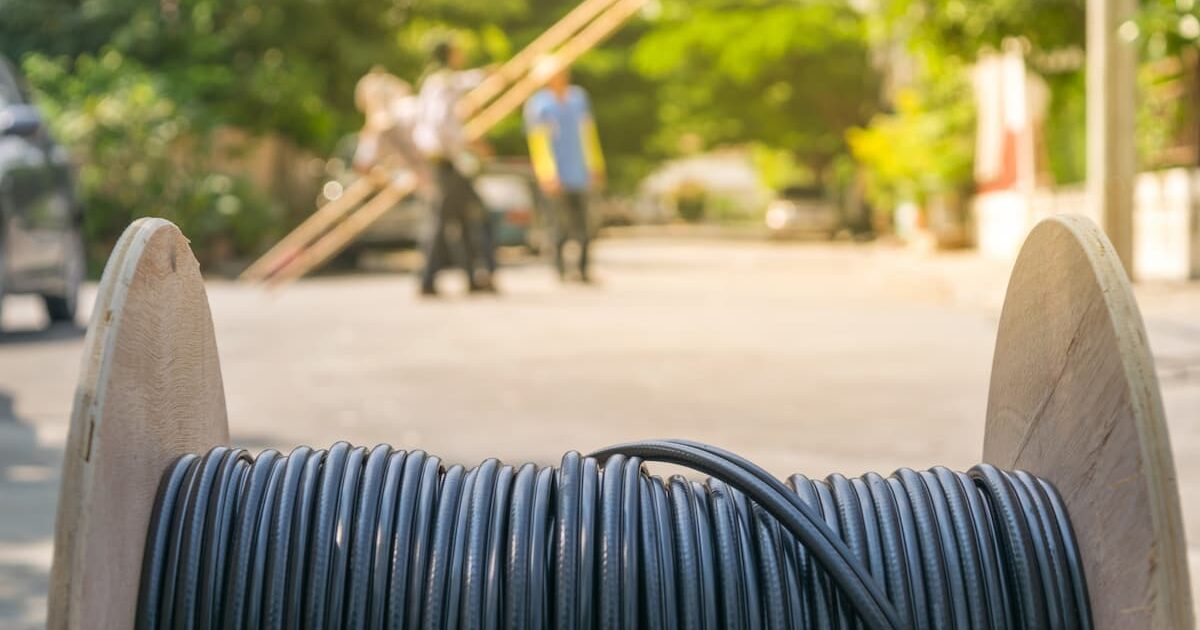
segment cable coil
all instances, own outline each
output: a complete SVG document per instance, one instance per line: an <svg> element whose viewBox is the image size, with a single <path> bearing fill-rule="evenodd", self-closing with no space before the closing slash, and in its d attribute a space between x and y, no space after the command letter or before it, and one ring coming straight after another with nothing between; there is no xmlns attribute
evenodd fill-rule
<svg viewBox="0 0 1200 630"><path fill-rule="evenodd" d="M1078 547L1063 502L1050 483L1026 473L980 465L963 474L943 468L850 478L835 474L821 481L793 475L787 486L739 456L694 442L667 440L614 446L587 457L568 452L559 467L507 466L492 458L469 470L423 453L335 444L326 451L300 447L287 456L268 450L252 458L245 450L217 447L205 455L185 454L164 473L147 536L136 621L136 628L594 628L1036 628L1091 629L1092 621ZM651 460L683 465L711 476L706 483L648 475L643 464Z"/></svg>

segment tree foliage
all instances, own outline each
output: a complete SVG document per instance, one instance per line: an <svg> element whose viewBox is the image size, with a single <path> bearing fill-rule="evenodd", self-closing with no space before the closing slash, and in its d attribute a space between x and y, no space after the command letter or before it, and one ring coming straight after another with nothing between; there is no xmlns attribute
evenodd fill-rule
<svg viewBox="0 0 1200 630"><path fill-rule="evenodd" d="M191 124L185 108L170 98L157 77L113 50L98 56L80 54L68 70L62 62L37 54L28 56L24 65L32 83L39 86L41 107L53 124L57 137L77 152L81 167L78 176L87 206L85 229L98 259L102 259L118 234L134 219L143 216L166 217L181 226L203 258L219 240L224 247L244 251L254 247L270 222L266 203L246 179L216 173L209 167L203 138L189 134Z"/></svg>
<svg viewBox="0 0 1200 630"><path fill-rule="evenodd" d="M664 14L637 44L633 63L644 76L659 82L658 116L661 126L653 140L661 151L677 150L682 139L698 139L702 147L731 143L755 143L792 152L805 163L820 169L845 149L844 130L865 121L876 108L879 82L869 59L864 17L841 1L784 2L761 0L736 3L710 1L665 3Z"/></svg>
<svg viewBox="0 0 1200 630"><path fill-rule="evenodd" d="M1046 80L1052 93L1045 127L1051 172L1058 183L1080 182L1085 176L1086 111L1084 53L1086 46L1085 18L1086 0L879 0L872 26L873 37L879 40L905 41L905 47L923 63L959 65L973 61L982 52L1000 50L1005 39L1017 38L1026 51L1028 67ZM1155 167L1173 162L1169 150L1175 148L1191 118L1194 125L1195 114L1188 99L1179 97L1181 87L1190 84L1196 92L1195 66L1181 65L1176 73L1161 71L1176 65L1155 63L1165 60L1195 59L1200 33L1200 7L1195 0L1146 0L1140 3L1133 29L1122 29L1126 36L1133 32L1143 66L1139 74L1138 152L1141 164ZM934 84L949 84L960 79L935 72L925 72L922 81ZM958 105L948 101L944 107L952 109Z"/></svg>
<svg viewBox="0 0 1200 630"><path fill-rule="evenodd" d="M233 229L202 192L215 175L201 153L179 158L184 137L199 152L211 131L221 125L284 138L319 155L331 153L341 138L362 124L353 102L354 82L375 64L415 83L423 73L431 40L450 34L465 46L475 64L502 63L570 10L576 3L559 0L139 0L0 0L0 52L22 63L63 139L85 164L82 183L97 235L109 235L133 213L168 212L168 207L193 208L220 231ZM799 163L818 170L846 151L845 131L868 120L876 110L878 82L869 54L867 20L841 0L657 0L654 10L636 18L576 64L576 80L590 90L616 190L632 190L655 163L686 150L736 144L789 154ZM490 138L500 154L524 154L525 144L518 115L497 126ZM105 118L101 113L119 105L127 111L124 120ZM138 187L144 172L153 183Z"/></svg>
<svg viewBox="0 0 1200 630"><path fill-rule="evenodd" d="M897 97L894 112L877 115L866 128L851 130L848 135L853 155L867 171L867 192L872 202L880 208L890 208L901 202L910 201L922 204L939 194L959 191L970 181L973 163L975 119L969 84L961 82L937 86L942 89L904 90Z"/></svg>
<svg viewBox="0 0 1200 630"><path fill-rule="evenodd" d="M1022 37L1034 52L1056 51L1066 48L1083 46L1085 35L1085 0L880 0L877 27L890 34L899 34L905 37L910 48L938 56L948 56L970 61L982 50L999 50L1004 39L1012 37Z"/></svg>

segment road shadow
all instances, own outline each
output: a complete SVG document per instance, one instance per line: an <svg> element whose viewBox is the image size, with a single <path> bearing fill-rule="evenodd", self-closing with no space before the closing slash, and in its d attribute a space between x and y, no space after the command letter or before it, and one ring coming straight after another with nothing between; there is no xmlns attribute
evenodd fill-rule
<svg viewBox="0 0 1200 630"><path fill-rule="evenodd" d="M86 333L86 328L70 322L51 323L43 328L6 330L0 333L0 347L73 340L81 339Z"/></svg>
<svg viewBox="0 0 1200 630"><path fill-rule="evenodd" d="M10 629L43 627L53 542L53 529L62 456L62 449L42 447L32 424L17 414L14 396L0 389L0 627Z"/></svg>
<svg viewBox="0 0 1200 630"><path fill-rule="evenodd" d="M14 395L0 388L0 630L30 630L45 628L50 567L52 561L54 522L60 481L63 452L59 446L48 448L41 443L31 421L19 415ZM245 434L238 436L234 443L255 455L278 442L267 435Z"/></svg>

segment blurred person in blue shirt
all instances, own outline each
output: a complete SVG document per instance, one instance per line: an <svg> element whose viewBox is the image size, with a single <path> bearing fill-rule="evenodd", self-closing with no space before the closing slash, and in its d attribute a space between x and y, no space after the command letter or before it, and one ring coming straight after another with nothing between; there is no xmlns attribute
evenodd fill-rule
<svg viewBox="0 0 1200 630"><path fill-rule="evenodd" d="M580 247L578 269L581 282L591 282L588 267L589 260L588 195L592 190L602 187L605 179L605 165L588 96L583 88L571 84L569 70L551 56L540 61L534 72L550 76L546 87L535 93L527 102L524 110L525 124L531 159L539 185L556 208L554 219L555 245L555 264L561 279L565 279L567 273L563 253L566 243L573 238Z"/></svg>

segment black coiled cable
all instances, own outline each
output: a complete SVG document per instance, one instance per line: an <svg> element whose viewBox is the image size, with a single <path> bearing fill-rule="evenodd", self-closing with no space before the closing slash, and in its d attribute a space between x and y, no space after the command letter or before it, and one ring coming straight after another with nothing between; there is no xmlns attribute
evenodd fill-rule
<svg viewBox="0 0 1200 630"><path fill-rule="evenodd" d="M138 628L774 628L1091 628L1087 590L1071 525L1055 488L1034 476L981 465L964 474L941 468L851 479L835 474L822 481L793 476L788 487L739 456L691 441L648 441L605 449L588 458L569 452L558 468L511 467L491 459L468 471L418 451L354 448L342 442L325 451L300 447L287 456L269 450L252 459L246 451L221 447L181 458L164 475L147 538L136 623ZM646 474L643 461L675 462L712 476L704 485L676 475L666 480Z"/></svg>

